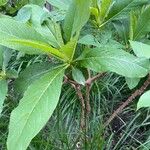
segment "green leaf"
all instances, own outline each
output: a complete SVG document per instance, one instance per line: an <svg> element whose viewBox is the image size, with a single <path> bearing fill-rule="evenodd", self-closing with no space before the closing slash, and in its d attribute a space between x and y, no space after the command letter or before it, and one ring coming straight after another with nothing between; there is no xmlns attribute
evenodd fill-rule
<svg viewBox="0 0 150 150"><path fill-rule="evenodd" d="M46 2L46 0L29 0L29 3L35 4L41 6L43 6Z"/></svg>
<svg viewBox="0 0 150 150"><path fill-rule="evenodd" d="M65 57L64 55L59 52L60 51L56 49L51 47L45 38L44 38L37 32L31 27L29 25L16 21L12 19L0 18L0 44L9 48L15 49L28 54L48 54L48 53L58 57L61 58Z"/></svg>
<svg viewBox="0 0 150 150"><path fill-rule="evenodd" d="M47 0L50 4L60 10L67 10L69 6L69 5L71 2L71 0L62 0L64 1L60 0Z"/></svg>
<svg viewBox="0 0 150 150"><path fill-rule="evenodd" d="M105 19L105 20L101 26L102 26L110 21L120 18L122 19L124 14L125 14L125 18L129 12L134 9L147 3L149 1L147 0L141 0L143 1L139 0L120 0L122 1L118 0L114 0L116 1L113 1L111 8L106 18Z"/></svg>
<svg viewBox="0 0 150 150"><path fill-rule="evenodd" d="M8 64L12 56L13 52L12 50L6 47L3 47L3 52L4 50L3 57L3 71L6 71L7 69Z"/></svg>
<svg viewBox="0 0 150 150"><path fill-rule="evenodd" d="M23 94L29 86L30 85L35 81L45 74L46 73L53 69L56 66L51 64L52 63L45 62L43 63L36 63L32 65L31 65L25 69L25 70L21 72L18 79L16 79L14 84L15 90L18 93Z"/></svg>
<svg viewBox="0 0 150 150"><path fill-rule="evenodd" d="M138 58L124 51L119 49L115 49L110 47L105 47L107 48L102 47L104 48L86 49L83 53L77 60L80 61L81 66L88 68L97 72L99 72L104 71L102 72L109 71L114 72L121 75L128 77L135 78L140 78L146 76L148 72L149 60L142 58Z"/></svg>
<svg viewBox="0 0 150 150"><path fill-rule="evenodd" d="M86 45L92 45L98 47L100 46L100 44L96 38L91 34L88 34L86 35L80 39L79 39L78 43Z"/></svg>
<svg viewBox="0 0 150 150"><path fill-rule="evenodd" d="M138 13L133 11L130 13L130 21L129 34L130 40L133 40L133 38L135 30L136 27L139 14L135 14Z"/></svg>
<svg viewBox="0 0 150 150"><path fill-rule="evenodd" d="M119 35L122 40L127 44L128 43L129 33L129 21L124 19L125 20L121 19L123 20L120 20L113 22L113 24Z"/></svg>
<svg viewBox="0 0 150 150"><path fill-rule="evenodd" d="M0 6L5 6L3 5L7 4L8 0L0 0Z"/></svg>
<svg viewBox="0 0 150 150"><path fill-rule="evenodd" d="M52 26L54 29L56 25L57 27L57 24L53 22L53 21L49 19L50 16L48 12L40 7L41 6L31 4L29 5L30 4L26 5L20 9L16 17L16 19L22 22L27 23L27 22L31 24L31 26L45 38L46 38L47 41L54 47L59 48L59 42L58 44L56 37L55 39L54 30L53 28L52 30Z"/></svg>
<svg viewBox="0 0 150 150"><path fill-rule="evenodd" d="M2 69L3 63L3 50L1 45L0 47L0 69Z"/></svg>
<svg viewBox="0 0 150 150"><path fill-rule="evenodd" d="M42 76L39 80L35 81L32 85L31 84L25 93L23 98L21 100L18 107L11 113L9 128L9 133L7 141L7 146L8 150L26 150L28 146L31 141L45 125L51 116L57 105L61 91L62 82L64 73L65 66L54 69L53 71L50 71Z"/></svg>
<svg viewBox="0 0 150 150"><path fill-rule="evenodd" d="M6 72L6 78L11 78L15 79L18 78L18 72L16 70L12 69L8 70Z"/></svg>
<svg viewBox="0 0 150 150"><path fill-rule="evenodd" d="M29 21L29 20L31 17L32 10L31 7L27 7L30 5L25 5L25 6L21 8L18 12L16 17L15 18L16 20L21 21L25 23L28 21Z"/></svg>
<svg viewBox="0 0 150 150"><path fill-rule="evenodd" d="M126 82L129 88L131 89L135 88L138 84L140 80L140 78L126 78Z"/></svg>
<svg viewBox="0 0 150 150"><path fill-rule="evenodd" d="M7 94L8 89L7 85L7 81L3 79L2 80L0 76L0 113L1 113L3 108L3 104Z"/></svg>
<svg viewBox="0 0 150 150"><path fill-rule="evenodd" d="M110 8L112 4L112 0L103 0L101 1L100 12L100 19L103 23L104 20L107 16L109 12Z"/></svg>
<svg viewBox="0 0 150 150"><path fill-rule="evenodd" d="M8 67L8 62L10 61L12 54L12 50L9 49L3 46L0 46L0 69L2 69L5 73L6 70L7 65Z"/></svg>
<svg viewBox="0 0 150 150"><path fill-rule="evenodd" d="M84 77L82 72L78 69L73 67L72 70L72 76L74 80L78 83L82 85L85 85L85 77Z"/></svg>
<svg viewBox="0 0 150 150"><path fill-rule="evenodd" d="M60 51L66 55L64 56L67 56L71 62L71 60L72 60L74 55L77 43L77 40L74 38L70 40L66 45L62 46L60 50L62 50Z"/></svg>
<svg viewBox="0 0 150 150"><path fill-rule="evenodd" d="M22 52L27 53L25 54L45 54L50 55L50 54L61 59L67 59L65 55L58 50L45 43L40 42L36 41L20 39L13 39L6 41L6 43L9 42L9 46L11 46L11 43L13 47L16 47L13 49L17 49L17 48ZM24 48L28 48L28 49L24 50L26 49L22 49L21 51L20 47ZM36 53L32 50L33 49L36 49L37 53L36 51ZM40 51L38 52L37 50L38 48ZM3 43L5 44L5 40ZM32 48L31 50L30 48Z"/></svg>
<svg viewBox="0 0 150 150"><path fill-rule="evenodd" d="M131 46L135 54L139 57L144 57L149 59L150 57L150 45L135 41L130 41Z"/></svg>
<svg viewBox="0 0 150 150"><path fill-rule="evenodd" d="M148 7L147 7L139 17L136 24L135 30L133 34L133 40L136 40L144 36L145 36L146 33L150 32L150 6Z"/></svg>
<svg viewBox="0 0 150 150"><path fill-rule="evenodd" d="M148 91L144 93L140 98L137 105L137 110L143 107L150 107L150 91Z"/></svg>
<svg viewBox="0 0 150 150"><path fill-rule="evenodd" d="M65 35L66 40L69 41L75 34L79 34L78 33L81 29L86 23L88 21L90 14L90 0L73 0L72 4L71 4L69 9L66 15L64 23L64 27L63 27Z"/></svg>

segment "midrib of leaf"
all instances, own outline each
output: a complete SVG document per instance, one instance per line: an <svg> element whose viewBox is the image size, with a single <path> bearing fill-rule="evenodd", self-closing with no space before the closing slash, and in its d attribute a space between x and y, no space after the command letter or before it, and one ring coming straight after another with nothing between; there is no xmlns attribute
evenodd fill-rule
<svg viewBox="0 0 150 150"><path fill-rule="evenodd" d="M51 54L56 57L62 58L63 59L67 59L65 55L62 54L64 53L62 53L58 50L46 44L39 41L30 40L22 39L11 39L9 40L8 41L8 42L17 43L17 44L20 43L22 45L31 47L36 48L42 50L42 51L48 53L46 54Z"/></svg>
<svg viewBox="0 0 150 150"><path fill-rule="evenodd" d="M41 94L38 99L30 113L27 113L28 116L26 120L22 130L18 138L17 137L17 141L18 141L24 131L25 127L26 126L31 115L35 109L35 108L38 104L39 103L41 98L47 90L48 89L50 85L53 81L64 69L68 67L69 66L65 67L61 70L53 77L51 81L45 89ZM20 122L19 120L18 122ZM24 114L24 116L25 116L25 115ZM21 118L22 120L22 117Z"/></svg>
<svg viewBox="0 0 150 150"><path fill-rule="evenodd" d="M128 7L132 4L134 0L127 5L120 11L116 14L110 18L102 24L98 27L101 27L103 26L110 21L118 15L119 15ZM114 4L115 4L115 3L114 2Z"/></svg>

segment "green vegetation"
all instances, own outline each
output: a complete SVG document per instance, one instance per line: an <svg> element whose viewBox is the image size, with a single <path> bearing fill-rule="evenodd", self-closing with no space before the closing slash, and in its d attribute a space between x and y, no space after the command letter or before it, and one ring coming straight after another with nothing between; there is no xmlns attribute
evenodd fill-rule
<svg viewBox="0 0 150 150"><path fill-rule="evenodd" d="M68 150L80 149L91 150L125 150L129 149L150 150L150 90L149 92L150 83L150 4L149 0L71 0L38 0L6 1L0 1L0 108L1 117L0 120L0 149L17 150Z"/></svg>

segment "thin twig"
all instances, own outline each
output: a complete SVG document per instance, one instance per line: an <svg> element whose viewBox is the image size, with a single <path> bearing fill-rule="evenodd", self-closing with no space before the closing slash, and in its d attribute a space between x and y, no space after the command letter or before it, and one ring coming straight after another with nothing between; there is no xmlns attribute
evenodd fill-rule
<svg viewBox="0 0 150 150"><path fill-rule="evenodd" d="M100 73L95 76L90 78L86 81L86 84L91 84L92 83L99 78L103 77L106 73Z"/></svg>
<svg viewBox="0 0 150 150"><path fill-rule="evenodd" d="M147 79L141 87L142 88L137 89L123 104L116 110L114 112L109 118L106 122L104 126L107 127L116 116L123 111L123 109L137 97L143 94L144 92L150 84L150 74Z"/></svg>
<svg viewBox="0 0 150 150"><path fill-rule="evenodd" d="M88 116L89 115L91 111L90 100L90 92L91 86L90 85L86 85L86 115Z"/></svg>

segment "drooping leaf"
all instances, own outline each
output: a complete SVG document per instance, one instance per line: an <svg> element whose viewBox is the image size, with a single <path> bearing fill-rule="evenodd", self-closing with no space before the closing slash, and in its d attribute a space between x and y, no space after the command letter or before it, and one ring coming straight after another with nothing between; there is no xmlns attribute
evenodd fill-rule
<svg viewBox="0 0 150 150"><path fill-rule="evenodd" d="M18 12L16 17L15 18L16 20L21 21L25 23L28 21L29 21L29 20L31 17L32 11L31 7L28 7L28 5L25 5L25 6L21 8Z"/></svg>
<svg viewBox="0 0 150 150"><path fill-rule="evenodd" d="M134 33L133 34L133 40L136 40L144 36L145 36L146 33L150 32L150 6L148 7L147 7L139 17L137 21L137 22Z"/></svg>
<svg viewBox="0 0 150 150"><path fill-rule="evenodd" d="M119 49L115 49L110 47L102 48L102 47L100 48L90 49L86 49L83 53L77 60L80 61L80 64L85 67L95 71L97 72L106 71L116 72L118 74L128 77L134 78L138 78L146 76L148 72L149 60L148 60L144 58L138 58L124 51Z"/></svg>
<svg viewBox="0 0 150 150"><path fill-rule="evenodd" d="M31 65L25 69L25 70L20 73L19 78L15 80L14 87L15 85L15 91L18 93L23 94L29 86L30 85L35 81L40 78L44 74L53 69L55 65L53 65L47 62L43 62L45 63L36 63L32 65Z"/></svg>
<svg viewBox="0 0 150 150"><path fill-rule="evenodd" d="M78 69L73 67L72 70L72 76L74 80L78 83L82 85L85 85L85 77L84 77L82 72Z"/></svg>
<svg viewBox="0 0 150 150"><path fill-rule="evenodd" d="M131 89L135 88L138 84L140 80L140 78L126 78L126 82L129 88Z"/></svg>
<svg viewBox="0 0 150 150"><path fill-rule="evenodd" d="M137 109L139 109L143 107L150 107L150 91L148 91L144 93L140 98L137 105Z"/></svg>
<svg viewBox="0 0 150 150"><path fill-rule="evenodd" d="M7 85L7 81L3 79L2 80L0 76L0 115L1 113L3 108L3 104L7 94L8 89Z"/></svg>
<svg viewBox="0 0 150 150"><path fill-rule="evenodd" d="M61 90L62 81L65 67L60 67L58 68L57 68L52 71L50 71L43 75L40 79L36 81L31 85L29 87L25 93L23 98L21 100L18 107L11 113L9 128L9 133L7 141L7 146L8 150L26 150L28 146L31 141L45 125L52 114L57 105L59 98Z"/></svg>
<svg viewBox="0 0 150 150"><path fill-rule="evenodd" d="M90 15L90 0L73 0L72 4L71 4L69 9L66 15L64 22L64 27L63 27L65 35L66 40L69 41L75 34L81 30L81 29L85 24L88 20Z"/></svg>
<svg viewBox="0 0 150 150"><path fill-rule="evenodd" d="M131 41L130 42L131 46L135 54L139 57L144 57L149 59L150 57L150 45L142 43L143 42Z"/></svg>
<svg viewBox="0 0 150 150"><path fill-rule="evenodd" d="M0 45L6 46L6 47L18 50L28 54L48 54L48 53L61 58L63 57L61 53L56 49L51 47L45 38L43 37L31 27L29 25L22 23L19 22L12 19L0 18Z"/></svg>

